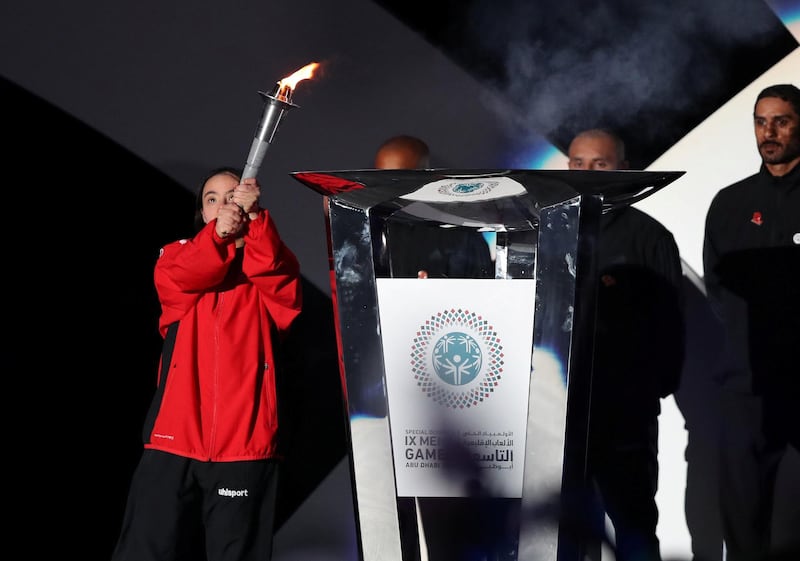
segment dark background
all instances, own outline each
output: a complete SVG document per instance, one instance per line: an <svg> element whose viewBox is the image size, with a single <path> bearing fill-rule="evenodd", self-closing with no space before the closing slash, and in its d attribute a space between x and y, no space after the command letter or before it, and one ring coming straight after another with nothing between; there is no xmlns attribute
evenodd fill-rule
<svg viewBox="0 0 800 561"><path fill-rule="evenodd" d="M422 10L407 1L376 0L483 83L500 92L512 106L523 113L519 127L543 134L553 145L565 152L575 132L601 124L618 130L629 142L628 151L633 169L645 168L728 100L797 46L797 40L789 33L768 2L747 0L678 0L666 3L625 0L598 3L553 1L496 3L491 0L440 0Z"/></svg>

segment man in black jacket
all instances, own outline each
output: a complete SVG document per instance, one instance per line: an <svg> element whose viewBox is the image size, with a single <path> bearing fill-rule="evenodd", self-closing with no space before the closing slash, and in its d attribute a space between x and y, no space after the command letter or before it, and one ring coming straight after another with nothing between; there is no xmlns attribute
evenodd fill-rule
<svg viewBox="0 0 800 561"><path fill-rule="evenodd" d="M723 323L726 335L726 345L716 374L721 386L720 502L727 561L761 561L765 559L800 559L800 539L795 531L791 542L776 552L771 540L773 497L779 465L790 445L800 451L800 362L797 355L800 342L800 90L790 83L770 86L759 92L753 111L755 136L762 163L758 172L719 191L713 199L706 218L703 254L705 283L711 307ZM800 529L800 519L792 527ZM800 505L800 496L793 502Z"/></svg>
<svg viewBox="0 0 800 561"><path fill-rule="evenodd" d="M616 559L620 561L661 561L657 531L658 511L655 499L658 480L658 419L661 399L677 390L684 354L684 326L682 308L682 272L678 247L671 232L649 215L633 207L624 207L602 215L597 250L598 285L588 455L588 477L599 495L601 512L595 513L595 523L602 524L606 513L614 526ZM569 170L615 170L628 168L623 141L613 131L592 129L576 134L569 147Z"/></svg>

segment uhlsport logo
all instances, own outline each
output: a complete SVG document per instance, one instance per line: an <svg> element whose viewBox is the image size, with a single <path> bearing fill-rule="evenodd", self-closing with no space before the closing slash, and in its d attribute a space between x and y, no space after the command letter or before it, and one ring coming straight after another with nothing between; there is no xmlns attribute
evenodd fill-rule
<svg viewBox="0 0 800 561"><path fill-rule="evenodd" d="M491 324L480 315L468 310L450 309L435 314L421 325L413 340L411 355L411 369L418 386L427 396L443 406L455 409L464 409L477 406L490 397L500 382L503 372L503 348L499 337Z"/></svg>
<svg viewBox="0 0 800 561"><path fill-rule="evenodd" d="M452 182L446 183L438 187L437 192L442 195L450 195L456 197L483 195L490 193L500 183L497 181L471 181L467 182L461 181Z"/></svg>

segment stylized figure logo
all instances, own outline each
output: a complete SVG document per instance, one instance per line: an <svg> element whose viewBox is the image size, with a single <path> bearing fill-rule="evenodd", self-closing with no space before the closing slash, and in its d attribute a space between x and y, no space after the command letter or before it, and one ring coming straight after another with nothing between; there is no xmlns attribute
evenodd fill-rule
<svg viewBox="0 0 800 561"><path fill-rule="evenodd" d="M438 189L439 194L446 195L450 195L456 197L483 195L489 193L498 186L498 181L475 181L469 182L456 181L442 185Z"/></svg>
<svg viewBox="0 0 800 561"><path fill-rule="evenodd" d="M443 382L456 386L461 386L474 380L480 371L482 355L480 347L475 339L466 333L458 332L450 332L441 337L436 343L433 350L433 366L436 374Z"/></svg>
<svg viewBox="0 0 800 561"><path fill-rule="evenodd" d="M450 309L438 313L421 325L413 341L411 353L411 369L417 384L426 395L438 403L454 409L462 409L477 406L491 395L499 384L503 371L503 348L500 340L492 325L481 316L468 310Z"/></svg>

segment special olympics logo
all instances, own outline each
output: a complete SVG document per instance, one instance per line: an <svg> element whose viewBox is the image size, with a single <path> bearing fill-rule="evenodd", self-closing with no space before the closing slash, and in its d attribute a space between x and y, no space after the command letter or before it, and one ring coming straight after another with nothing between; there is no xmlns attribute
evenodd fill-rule
<svg viewBox="0 0 800 561"><path fill-rule="evenodd" d="M492 191L499 183L498 181L475 181L471 182L457 182L447 183L438 187L437 192L442 195L451 195L457 197L484 195Z"/></svg>
<svg viewBox="0 0 800 561"><path fill-rule="evenodd" d="M478 343L473 337L468 334L460 332L450 332L443 335L436 343L433 350L433 365L435 372L440 379L451 385L460 386L468 383L475 379L480 371L482 360L482 352Z"/></svg>
<svg viewBox="0 0 800 561"><path fill-rule="evenodd" d="M438 313L421 325L413 340L411 356L411 369L417 384L426 395L441 405L455 409L463 409L476 406L490 397L499 384L503 371L503 348L499 338L493 327L481 316L468 310L450 309Z"/></svg>

